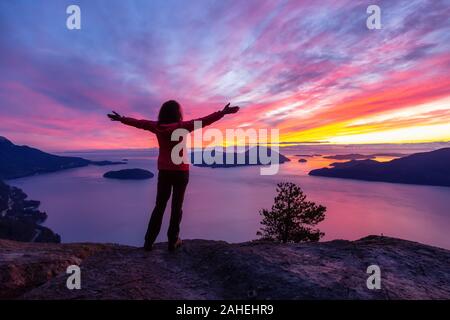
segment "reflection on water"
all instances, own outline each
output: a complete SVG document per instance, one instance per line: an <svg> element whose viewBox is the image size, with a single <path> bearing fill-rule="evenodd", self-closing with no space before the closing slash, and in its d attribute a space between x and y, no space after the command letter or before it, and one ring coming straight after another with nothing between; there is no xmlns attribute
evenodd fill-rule
<svg viewBox="0 0 450 320"><path fill-rule="evenodd" d="M327 217L319 226L326 234L324 241L338 238L352 240L371 234L382 234L450 248L450 217L448 213L450 202L450 188L372 182L307 176L310 170L328 165L336 160L319 157L299 157L294 154L317 153L324 155L351 153L355 150L323 150L291 147L282 149L282 153L288 155L292 161L281 165L280 172L274 176L260 176L258 167L245 167L226 169L192 168L184 209L181 237L188 238L219 239L231 242L239 242L255 239L260 219L258 210L272 206L276 183L280 181L291 181L299 184L310 199L327 206ZM13 180L8 183L21 187L33 199L42 200L41 208L48 212L49 217L45 224L61 235L64 242L113 242L141 246L149 215L155 200L156 178L144 181L121 181L102 178L102 174L109 170L137 167L156 171L156 151L132 151L110 152L100 151L75 154L94 160L115 160L130 159L127 165L101 167L91 166L38 176ZM159 241L166 241L166 232L169 214L167 210ZM378 150L356 150L364 154L374 153ZM307 159L307 163L298 163L299 158ZM383 157L386 162L391 157Z"/></svg>

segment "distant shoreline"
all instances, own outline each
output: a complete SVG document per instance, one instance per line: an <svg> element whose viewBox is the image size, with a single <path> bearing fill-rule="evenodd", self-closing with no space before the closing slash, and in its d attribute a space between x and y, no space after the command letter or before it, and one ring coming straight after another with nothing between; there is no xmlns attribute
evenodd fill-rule
<svg viewBox="0 0 450 320"><path fill-rule="evenodd" d="M435 146L438 144L442 144L450 146L450 141L438 141L434 142L419 142L397 143L380 143L358 144L343 144L321 143L292 143L292 145L288 145L282 144L276 146L282 148L289 148L304 145L310 147L324 147L328 146L345 147L353 147L357 148L372 147L396 147L403 146L407 147L418 146ZM128 148L106 149L86 149L64 150L53 150L49 149L46 151L59 154L69 154L105 152L126 152L128 151L133 152L154 151L158 151L158 146L151 146L153 147L135 148Z"/></svg>

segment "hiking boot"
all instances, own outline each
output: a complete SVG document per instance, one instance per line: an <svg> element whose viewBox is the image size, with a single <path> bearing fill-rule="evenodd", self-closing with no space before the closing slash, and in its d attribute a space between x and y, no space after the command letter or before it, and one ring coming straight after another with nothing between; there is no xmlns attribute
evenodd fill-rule
<svg viewBox="0 0 450 320"><path fill-rule="evenodd" d="M168 247L169 251L173 252L174 251L182 245L182 241L179 237L173 244L173 242L169 242L169 243Z"/></svg>
<svg viewBox="0 0 450 320"><path fill-rule="evenodd" d="M144 247L143 247L145 251L152 251L153 247L153 244L151 243L145 242Z"/></svg>

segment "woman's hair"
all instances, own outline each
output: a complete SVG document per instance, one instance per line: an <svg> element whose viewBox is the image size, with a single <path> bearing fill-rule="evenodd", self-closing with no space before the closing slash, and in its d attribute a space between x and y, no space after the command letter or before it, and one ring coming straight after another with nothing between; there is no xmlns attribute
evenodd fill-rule
<svg viewBox="0 0 450 320"><path fill-rule="evenodd" d="M182 112L180 104L176 101L174 100L170 100L163 103L160 109L158 117L158 123L161 124L165 124L178 122L182 120Z"/></svg>

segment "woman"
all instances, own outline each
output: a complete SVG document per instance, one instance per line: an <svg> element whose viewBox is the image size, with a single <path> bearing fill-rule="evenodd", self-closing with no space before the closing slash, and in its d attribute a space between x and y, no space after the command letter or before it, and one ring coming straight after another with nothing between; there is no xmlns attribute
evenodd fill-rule
<svg viewBox="0 0 450 320"><path fill-rule="evenodd" d="M197 125L194 129L194 121L201 121L201 127L209 125L220 119L226 114L238 113L239 107L230 107L229 103L220 111L215 112L205 117L188 121L183 121L181 105L173 99L164 103L161 107L159 112L158 121L142 120L138 120L128 117L124 117L113 111L113 114L107 114L112 121L119 121L124 124L149 131L156 134L159 146L158 169L159 170L158 177L156 204L151 216L145 238L144 250L150 251L160 230L166 205L172 192L172 201L170 223L167 234L168 238L169 250L173 251L181 245L181 241L179 237L179 232L182 215L182 206L185 192L189 178L189 163L174 164L171 158L171 149L181 141L171 141L171 136L173 131L180 128L185 129L190 132L199 127Z"/></svg>

